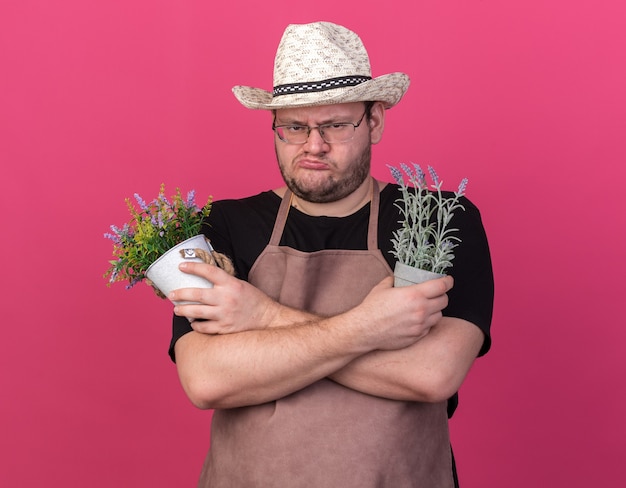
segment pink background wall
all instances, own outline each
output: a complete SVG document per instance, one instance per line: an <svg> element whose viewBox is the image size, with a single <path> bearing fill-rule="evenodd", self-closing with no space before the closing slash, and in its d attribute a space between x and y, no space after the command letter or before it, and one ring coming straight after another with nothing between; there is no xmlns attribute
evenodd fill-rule
<svg viewBox="0 0 626 488"><path fill-rule="evenodd" d="M278 185L268 115L241 108L229 91L237 83L271 88L273 54L286 24L325 19L345 24L360 33L372 57L375 76L395 70L408 72L414 81L402 103L389 112L386 138L374 151L374 173L389 181L385 163L408 161L433 164L452 188L464 175L470 178L469 195L481 209L491 242L497 285L492 352L476 364L461 392L461 407L451 424L463 487L624 486L623 458L626 453L624 409L625 286L626 206L618 192L624 192L626 108L626 11L621 1L454 1L338 2L334 0L274 5L265 2L22 0L0 4L0 109L2 332L0 363L0 485L10 487L193 487L207 446L210 414L195 410L185 398L166 352L170 334L170 304L157 299L144 284L127 293L122 286L107 288L102 277L112 247L102 236L110 224L127 221L123 199L137 192L152 199L162 181L170 188L197 189L199 197L239 197ZM250 139L242 141L228 135L229 124L250 126Z"/></svg>

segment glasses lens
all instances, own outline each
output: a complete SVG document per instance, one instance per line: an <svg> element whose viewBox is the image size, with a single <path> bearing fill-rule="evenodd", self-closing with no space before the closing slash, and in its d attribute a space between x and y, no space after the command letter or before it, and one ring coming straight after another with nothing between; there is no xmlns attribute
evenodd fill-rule
<svg viewBox="0 0 626 488"><path fill-rule="evenodd" d="M353 137L355 129L354 125L349 123L341 124L324 125L320 127L323 139L328 143L336 143L345 142L349 140Z"/></svg>
<svg viewBox="0 0 626 488"><path fill-rule="evenodd" d="M302 144L306 142L308 138L308 128L305 126L277 126L275 130L279 138L284 141L293 144Z"/></svg>

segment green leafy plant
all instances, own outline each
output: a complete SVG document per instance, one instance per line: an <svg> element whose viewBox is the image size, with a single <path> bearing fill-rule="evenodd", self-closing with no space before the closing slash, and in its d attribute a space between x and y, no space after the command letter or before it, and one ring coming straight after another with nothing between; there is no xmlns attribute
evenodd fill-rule
<svg viewBox="0 0 626 488"><path fill-rule="evenodd" d="M104 233L104 237L113 241L113 260L109 261L110 267L103 276L109 278L108 285L118 281L128 281L126 288L129 289L145 278L145 272L152 263L172 247L187 239L200 234L202 220L210 214L212 200L210 196L206 204L200 208L195 204L195 191L191 190L184 200L179 188L169 201L165 194L165 187L162 183L158 196L147 204L136 192L134 196L136 205L127 197L126 202L132 219L120 228L114 225L110 226L111 232Z"/></svg>
<svg viewBox="0 0 626 488"><path fill-rule="evenodd" d="M442 182L433 168L428 165L428 169L432 182L432 191L428 186L425 174L419 165L413 163L413 168L404 163L400 166L408 178L408 183L404 180L403 172L393 166L388 165L394 179L400 187L402 197L396 200L395 204L403 217L399 222L400 226L393 234L392 240L393 248L391 252L398 261L407 265L436 273L445 274L446 269L452 266L454 250L462 240L454 234L459 230L449 226L455 211L464 208L459 199L464 195L468 180L464 178L456 191L449 196L442 191Z"/></svg>

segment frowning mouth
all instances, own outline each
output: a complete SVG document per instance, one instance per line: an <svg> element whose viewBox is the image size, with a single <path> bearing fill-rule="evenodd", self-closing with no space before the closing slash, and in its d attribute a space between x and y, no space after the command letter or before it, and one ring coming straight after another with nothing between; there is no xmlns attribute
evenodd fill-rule
<svg viewBox="0 0 626 488"><path fill-rule="evenodd" d="M315 159L304 158L296 161L296 166L304 169L317 170L329 170L329 164Z"/></svg>

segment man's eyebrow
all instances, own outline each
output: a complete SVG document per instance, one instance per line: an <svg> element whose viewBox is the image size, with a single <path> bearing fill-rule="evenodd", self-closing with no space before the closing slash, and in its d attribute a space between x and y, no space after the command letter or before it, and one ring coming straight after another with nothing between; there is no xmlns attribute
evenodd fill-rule
<svg viewBox="0 0 626 488"><path fill-rule="evenodd" d="M275 120L276 125L292 125L305 126L306 124L297 120L298 119L293 119L279 120L277 117Z"/></svg>
<svg viewBox="0 0 626 488"><path fill-rule="evenodd" d="M349 115L338 115L334 116L331 116L323 120L315 125L323 125L339 123L349 123ZM278 115L277 117L276 115L275 120L276 125L288 125L309 126L306 123L296 118L286 118L285 120L279 121Z"/></svg>

